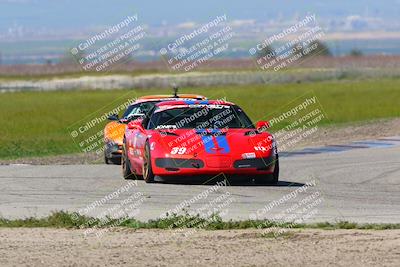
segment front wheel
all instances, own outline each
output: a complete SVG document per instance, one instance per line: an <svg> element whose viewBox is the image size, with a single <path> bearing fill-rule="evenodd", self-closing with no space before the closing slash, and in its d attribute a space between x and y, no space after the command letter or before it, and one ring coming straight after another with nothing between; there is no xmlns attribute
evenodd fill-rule
<svg viewBox="0 0 400 267"><path fill-rule="evenodd" d="M274 171L272 175L271 183L273 184L277 184L279 180L279 164L278 155L276 155L276 159Z"/></svg>
<svg viewBox="0 0 400 267"><path fill-rule="evenodd" d="M270 184L274 185L278 183L279 179L279 162L278 155L276 155L276 157L274 171L273 173L266 176L257 177L254 181L258 184Z"/></svg>
<svg viewBox="0 0 400 267"><path fill-rule="evenodd" d="M146 142L144 152L143 173L143 177L146 183L153 183L154 181L154 174L152 170L150 147L150 146L148 142Z"/></svg>
<svg viewBox="0 0 400 267"><path fill-rule="evenodd" d="M125 144L124 143L121 158L122 171L123 177L125 180L132 179L133 175L134 176L131 170L130 163L130 162L127 155Z"/></svg>
<svg viewBox="0 0 400 267"><path fill-rule="evenodd" d="M108 165L109 164L110 164L109 160L106 154L106 152L104 152L104 163Z"/></svg>

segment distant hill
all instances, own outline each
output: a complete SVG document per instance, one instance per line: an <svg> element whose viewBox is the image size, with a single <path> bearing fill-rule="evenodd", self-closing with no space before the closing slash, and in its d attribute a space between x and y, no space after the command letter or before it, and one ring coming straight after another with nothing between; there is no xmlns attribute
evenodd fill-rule
<svg viewBox="0 0 400 267"><path fill-rule="evenodd" d="M400 13L400 0L392 0L377 1L371 0L340 0L336 1L316 0L253 0L249 1L231 0L220 1L210 0L194 1L172 0L165 1L153 0L117 0L111 1L99 0L0 0L0 30L4 30L14 25L19 25L24 27L51 28L70 28L107 25L115 22L125 15L138 13L144 22L152 24L170 23L174 24L189 21L203 22L216 15L225 13L232 19L252 19L264 21L273 19L275 20L291 18L309 13L316 13L319 18L334 18L340 16L360 15L381 17L388 20L397 18Z"/></svg>

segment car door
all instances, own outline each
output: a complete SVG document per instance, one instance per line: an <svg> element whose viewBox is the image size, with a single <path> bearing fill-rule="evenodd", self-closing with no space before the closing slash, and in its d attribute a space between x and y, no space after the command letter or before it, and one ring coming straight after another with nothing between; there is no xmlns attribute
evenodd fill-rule
<svg viewBox="0 0 400 267"><path fill-rule="evenodd" d="M135 169L141 173L142 169L144 152L144 147L147 139L147 135L146 126L142 124L142 128L135 129L129 130L129 154L132 164ZM142 114L141 118L143 118L150 113L154 106L154 102L145 102L140 105L136 111L136 114ZM144 124L145 122L147 120L144 120ZM137 117L137 119L139 118L141 117Z"/></svg>

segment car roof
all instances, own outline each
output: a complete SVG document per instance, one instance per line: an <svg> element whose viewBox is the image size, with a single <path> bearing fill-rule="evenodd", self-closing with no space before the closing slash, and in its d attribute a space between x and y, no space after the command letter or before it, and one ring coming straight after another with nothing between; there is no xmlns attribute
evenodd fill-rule
<svg viewBox="0 0 400 267"><path fill-rule="evenodd" d="M191 99L203 100L207 99L205 96L193 94L180 94L176 95L150 95L139 97L138 100L151 100L176 99L182 98Z"/></svg>
<svg viewBox="0 0 400 267"><path fill-rule="evenodd" d="M165 101L157 103L156 106L160 108L173 107L179 106L180 107L191 107L194 105L200 106L209 105L215 105L213 106L219 105L219 106L223 105L227 105L230 106L235 104L233 103L222 100L173 100L171 101Z"/></svg>

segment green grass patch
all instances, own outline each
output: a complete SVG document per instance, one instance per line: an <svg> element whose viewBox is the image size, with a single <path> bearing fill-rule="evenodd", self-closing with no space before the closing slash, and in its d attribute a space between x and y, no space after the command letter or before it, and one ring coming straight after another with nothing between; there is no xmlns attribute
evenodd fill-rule
<svg viewBox="0 0 400 267"><path fill-rule="evenodd" d="M261 234L261 237L264 238L272 239L273 238L285 238L287 239L293 237L295 235L294 232L288 231L281 232L277 232L271 231L273 232L265 232Z"/></svg>
<svg viewBox="0 0 400 267"><path fill-rule="evenodd" d="M194 228L209 230L249 229L253 228L262 229L274 228L301 229L305 228L330 230L339 229L364 229L377 230L400 229L400 224L360 224L343 221L334 223L327 222L311 224L300 224L286 223L263 220L224 221L217 215L213 215L207 218L197 216L181 215L172 214L165 218L161 218L144 222L131 218L122 220L107 218L102 220L95 218L84 216L74 213L61 211L59 212L54 212L49 216L41 218L35 218L17 219L13 220L0 218L0 227L7 227L11 228L24 227L29 228L36 227L40 227L84 229L94 227L98 228L113 227L123 227L139 229L178 229L185 228L189 229ZM264 237L268 238L277 236L273 231L271 234L266 233Z"/></svg>
<svg viewBox="0 0 400 267"><path fill-rule="evenodd" d="M147 70L125 71L114 71L102 72L90 71L82 73L83 72L78 70L76 71L65 72L53 74L0 74L0 81L6 82L17 81L27 81L25 80L33 81L50 80L55 79L59 79L78 78L83 76L98 77L106 76L111 75L125 75L134 77L143 75L154 74L169 74L169 71L164 71L153 69ZM55 65L54 68L58 68Z"/></svg>
<svg viewBox="0 0 400 267"><path fill-rule="evenodd" d="M28 74L21 72L22 73L12 74L0 73L0 81L6 82L19 81L39 81L46 80L59 79L78 78L83 76L98 77L102 77L112 75L124 75L134 77L145 75L159 74L172 75L174 74L179 75L179 73L171 73L168 68L162 69L158 69L149 69L145 70L141 69L129 71L121 70L112 70L101 72L94 71L90 71L82 72L81 70L60 72L61 73L36 73ZM251 68L214 68L208 67L204 69L199 69L195 72L204 73L210 73L214 74L220 72L220 73L233 72L244 72L255 71ZM328 71L334 69L326 68L306 68L291 68L280 70L278 73L272 70L268 72L279 75L283 73L298 73L300 72L305 73L314 72L324 70ZM348 77L341 77L346 78L357 79L357 77L350 76ZM58 66L54 64L53 68L57 70Z"/></svg>
<svg viewBox="0 0 400 267"><path fill-rule="evenodd" d="M130 99L143 95L163 93L170 93L171 90L154 89L132 90L125 89L109 91L67 91L45 92L28 92L6 93L0 94L0 159L6 159L74 153L81 152L79 147L70 135L71 126L83 125L91 119L110 111L114 108ZM183 88L180 93L196 93L205 95L210 98L217 98L226 97L228 101L234 102L241 106L254 121L269 119L271 115L284 110L290 102L300 97L316 95L327 117L321 122L321 126L331 124L350 123L378 119L400 117L400 79L383 79L381 80L325 82L290 84L228 86L207 88ZM107 121L97 123L91 132L101 131Z"/></svg>

